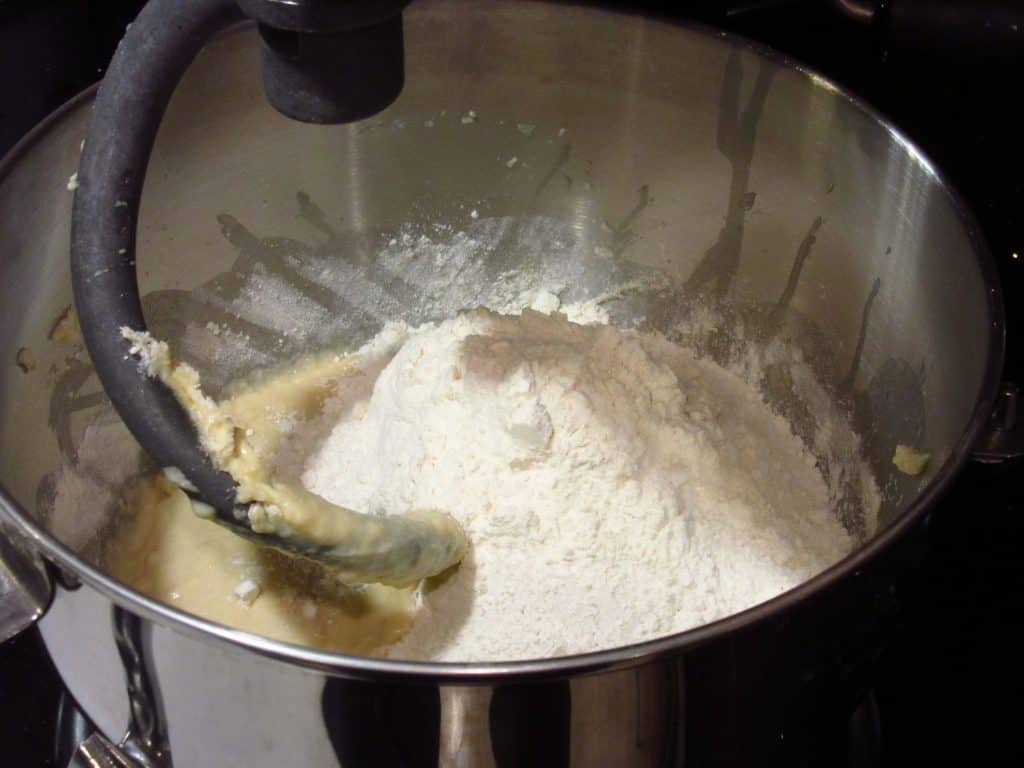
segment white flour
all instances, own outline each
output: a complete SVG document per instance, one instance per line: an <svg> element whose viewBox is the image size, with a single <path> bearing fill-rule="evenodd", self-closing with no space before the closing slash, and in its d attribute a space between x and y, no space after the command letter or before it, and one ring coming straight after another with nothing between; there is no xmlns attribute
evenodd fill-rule
<svg viewBox="0 0 1024 768"><path fill-rule="evenodd" d="M606 325L576 325L561 314L505 316L478 310L442 322L398 335L388 327L390 344L369 345L367 355L395 355L379 374L372 393L352 405L307 465L303 483L332 502L363 510L397 514L427 506L445 510L464 523L472 543L469 557L443 583L425 591L414 628L389 654L397 658L499 661L592 651L673 633L740 611L796 585L840 559L853 544L830 510L829 492L811 456L783 419L771 413L754 390L738 377L658 336L628 333ZM542 297L536 304L550 310L551 302Z"/></svg>

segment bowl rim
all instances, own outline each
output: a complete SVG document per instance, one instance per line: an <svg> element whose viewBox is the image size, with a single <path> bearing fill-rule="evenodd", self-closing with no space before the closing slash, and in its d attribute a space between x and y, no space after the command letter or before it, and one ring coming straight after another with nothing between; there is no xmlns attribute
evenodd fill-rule
<svg viewBox="0 0 1024 768"><path fill-rule="evenodd" d="M620 647L562 657L495 662L409 661L367 657L320 650L263 637L192 615L127 587L85 561L37 524L0 483L0 518L8 519L40 554L122 608L179 633L245 651L292 666L350 679L472 684L561 677L623 669L687 651L782 614L851 575L859 576L863 569L914 525L947 490L988 425L1000 386L1005 346L1005 328L1002 292L993 258L975 217L962 196L920 148L877 109L808 66L761 43L699 23L647 13L637 13L602 2L585 5L559 2L555 4L598 14L638 17L715 39L805 76L813 88L831 92L882 128L912 162L927 173L946 194L970 242L987 293L988 333L984 371L971 415L950 454L929 483L896 519L861 547L812 578L764 602L717 620L679 633ZM26 153L46 137L54 126L91 100L99 86L98 82L77 94L47 116L16 143L0 161L0 183ZM253 24L245 21L225 31L222 36L234 35ZM524 2L527 6L552 3Z"/></svg>

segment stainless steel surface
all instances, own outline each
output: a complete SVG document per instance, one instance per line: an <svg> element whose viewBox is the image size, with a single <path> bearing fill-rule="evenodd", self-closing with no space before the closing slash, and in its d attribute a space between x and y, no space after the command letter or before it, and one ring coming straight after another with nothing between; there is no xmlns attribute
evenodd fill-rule
<svg viewBox="0 0 1024 768"><path fill-rule="evenodd" d="M1005 382L1001 387L988 431L984 434L973 452L973 458L979 462L996 464L1024 459L1024 426L1020 418L1020 388L1012 382Z"/></svg>
<svg viewBox="0 0 1024 768"><path fill-rule="evenodd" d="M578 7L445 0L415 4L407 14L408 83L402 97L380 117L357 126L324 128L291 124L265 104L254 68L258 47L250 29L226 35L201 55L172 102L155 149L143 199L139 257L151 323L217 386L270 360L288 358L304 348L357 343L392 314L424 312L416 287L374 269L376 255L406 225L439 241L462 229L475 234L493 275L523 264L565 276L569 297L599 292L611 277L660 278L662 289L613 303L618 317L645 312L651 325L710 330L699 339L711 355L736 354L745 339L799 349L855 421L885 495L879 529L842 563L771 602L682 635L586 656L489 664L422 664L350 657L287 645L219 626L130 591L104 573L100 542L116 521L116 491L106 464L91 462L82 447L87 427L117 428L86 361L47 335L71 296L67 276L68 177L75 168L89 96L58 114L0 166L0 285L6 309L0 326L0 476L13 501L0 508L42 553L83 580L81 590L60 589L40 628L65 681L112 742L121 737L133 708L110 622L111 602L143 618L153 633L143 652L156 678L174 760L182 765L345 765L345 750L371 749L374 722L356 734L334 712L405 711L431 701L422 740L450 765L465 765L508 744L535 745L531 708L550 712L542 745L568 754L572 764L671 765L760 743L787 744L830 687L819 666L827 658L853 669L865 663L864 643L884 640L885 601L866 592L862 610L835 601L854 597L945 488L987 425L998 383L1003 329L998 289L969 213L925 157L890 126L827 81L740 41L712 33ZM339 319L333 326L296 313L273 314L282 305L271 291L245 318L229 310L267 274ZM890 464L896 443L913 443L934 457L924 478L904 478ZM768 395L806 430L785 360L765 383ZM230 359L213 360L207 321L249 336ZM339 265L347 281L329 287L303 278L304 264ZM20 346L32 348L39 365L24 374L12 363ZM811 686L805 698L783 695L790 676ZM81 492L80 504L55 504L55 491ZM598 270L594 252L616 256ZM379 750L399 748L381 735Z"/></svg>
<svg viewBox="0 0 1024 768"><path fill-rule="evenodd" d="M0 643L12 638L41 618L49 605L52 597L52 585L50 577L40 556L27 542L24 536L0 517Z"/></svg>

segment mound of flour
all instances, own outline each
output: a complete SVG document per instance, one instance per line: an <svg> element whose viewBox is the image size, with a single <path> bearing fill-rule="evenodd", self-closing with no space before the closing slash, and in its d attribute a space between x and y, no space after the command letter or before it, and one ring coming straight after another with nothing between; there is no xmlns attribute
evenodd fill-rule
<svg viewBox="0 0 1024 768"><path fill-rule="evenodd" d="M771 413L754 390L733 374L656 335L625 332L607 325L572 323L562 314L531 311L509 316L478 310L416 329L386 329L388 343L368 346L391 359L371 366L379 372L370 395L357 400L307 463L302 483L337 505L395 515L421 507L450 512L467 529L472 549L460 568L426 587L413 629L389 651L391 658L492 661L543 657L602 649L673 633L740 611L800 583L846 555L853 543L830 510L828 490L813 460L785 421Z"/></svg>

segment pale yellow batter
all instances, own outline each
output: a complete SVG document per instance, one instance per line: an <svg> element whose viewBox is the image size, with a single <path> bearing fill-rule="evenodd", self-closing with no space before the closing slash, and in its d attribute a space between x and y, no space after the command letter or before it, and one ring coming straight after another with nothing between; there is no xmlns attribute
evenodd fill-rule
<svg viewBox="0 0 1024 768"><path fill-rule="evenodd" d="M290 557L244 540L224 528L195 516L185 493L162 476L143 481L128 494L131 515L106 557L113 575L134 588L157 599L219 623L273 639L321 649L365 655L382 655L384 648L399 639L411 625L415 599L413 588L395 588L377 584L353 588L342 586L328 570L312 562Z"/></svg>

